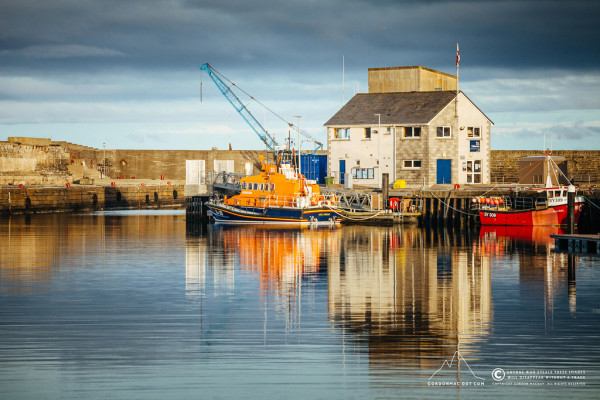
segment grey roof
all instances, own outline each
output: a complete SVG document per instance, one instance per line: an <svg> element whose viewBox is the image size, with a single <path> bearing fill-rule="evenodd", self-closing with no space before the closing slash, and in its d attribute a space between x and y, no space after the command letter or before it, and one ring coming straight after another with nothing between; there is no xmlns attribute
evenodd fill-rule
<svg viewBox="0 0 600 400"><path fill-rule="evenodd" d="M325 126L362 125L376 125L379 121L377 114L381 114L381 124L427 124L447 105L456 97L456 91L431 91L429 92L408 92L386 93L367 93L357 94L347 103L329 120L324 124Z"/></svg>

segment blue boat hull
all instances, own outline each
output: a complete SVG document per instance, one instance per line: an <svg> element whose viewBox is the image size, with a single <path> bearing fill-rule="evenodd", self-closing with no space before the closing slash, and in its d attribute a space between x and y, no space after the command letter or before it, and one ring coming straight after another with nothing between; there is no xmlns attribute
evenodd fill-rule
<svg viewBox="0 0 600 400"><path fill-rule="evenodd" d="M333 210L317 206L305 208L285 207L260 208L256 207L242 207L226 206L218 204L207 203L210 214L217 223L236 224L300 224L323 223L337 223L340 219L339 215Z"/></svg>

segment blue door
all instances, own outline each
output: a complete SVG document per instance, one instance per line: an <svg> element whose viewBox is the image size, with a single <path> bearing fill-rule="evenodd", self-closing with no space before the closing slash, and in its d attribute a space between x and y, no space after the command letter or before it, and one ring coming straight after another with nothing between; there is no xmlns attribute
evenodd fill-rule
<svg viewBox="0 0 600 400"><path fill-rule="evenodd" d="M437 184L451 184L451 160L441 159L437 159Z"/></svg>
<svg viewBox="0 0 600 400"><path fill-rule="evenodd" d="M345 160L339 160L340 181L340 184L344 184L345 182L345 175L346 169L345 164Z"/></svg>

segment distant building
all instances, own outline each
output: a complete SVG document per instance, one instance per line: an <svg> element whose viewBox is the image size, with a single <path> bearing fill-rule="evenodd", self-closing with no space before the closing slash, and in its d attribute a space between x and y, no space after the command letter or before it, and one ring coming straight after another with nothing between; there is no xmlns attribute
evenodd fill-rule
<svg viewBox="0 0 600 400"><path fill-rule="evenodd" d="M463 92L459 92L457 105L456 77L451 75L418 66L416 67L376 68L369 69L369 93L357 94L323 125L327 128L328 152L328 174L334 177L337 183L345 183L350 173L355 184L380 186L382 173L388 173L391 181L404 180L408 185L461 184L490 184L490 137L492 122Z"/></svg>

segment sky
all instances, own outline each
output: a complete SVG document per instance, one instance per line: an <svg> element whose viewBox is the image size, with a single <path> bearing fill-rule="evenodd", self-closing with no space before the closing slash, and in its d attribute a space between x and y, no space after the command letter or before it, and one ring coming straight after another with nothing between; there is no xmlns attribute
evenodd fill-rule
<svg viewBox="0 0 600 400"><path fill-rule="evenodd" d="M460 88L493 121L491 150L544 150L544 146L559 150L600 150L600 1L562 1L326 0L166 0L0 0L0 141L12 136L44 137L100 148L141 149L228 149L264 149L264 145L199 67L205 62L279 116L295 124L317 140L326 143L325 123L357 92L367 92L368 68L419 65L456 75L456 43L460 43ZM288 135L288 126L253 99L240 97L256 118L281 144ZM301 149L312 149L313 144L302 138Z"/></svg>

